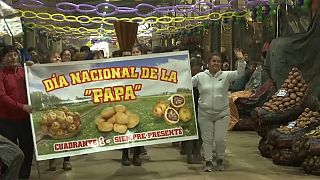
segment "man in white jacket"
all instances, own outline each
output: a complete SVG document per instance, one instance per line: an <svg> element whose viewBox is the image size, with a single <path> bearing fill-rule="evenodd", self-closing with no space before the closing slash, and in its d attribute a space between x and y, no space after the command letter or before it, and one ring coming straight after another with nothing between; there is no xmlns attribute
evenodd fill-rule
<svg viewBox="0 0 320 180"><path fill-rule="evenodd" d="M225 151L225 142L229 121L229 105L228 90L231 83L244 75L246 63L243 59L244 58L242 53L239 49L235 49L235 54L238 60L238 67L236 71L221 71L222 66L221 57L218 53L213 53L208 60L208 69L203 72L201 72L192 77L192 81L193 87L197 87L200 93L198 113L198 119L200 127L206 163L204 170L206 172L211 172L213 167L213 148L215 143L216 151L216 156L217 170L222 171L224 168L223 163Z"/></svg>

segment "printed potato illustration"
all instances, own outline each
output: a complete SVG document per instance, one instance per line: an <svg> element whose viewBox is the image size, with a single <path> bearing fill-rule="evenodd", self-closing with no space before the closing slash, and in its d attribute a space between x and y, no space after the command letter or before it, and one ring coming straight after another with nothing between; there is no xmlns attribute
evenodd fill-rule
<svg viewBox="0 0 320 180"><path fill-rule="evenodd" d="M127 125L128 129L134 128L135 127L139 124L140 120L139 116L136 114L134 114L130 113L129 115L128 113L128 117L129 123Z"/></svg>
<svg viewBox="0 0 320 180"><path fill-rule="evenodd" d="M179 111L179 116L181 121L186 122L190 121L192 118L192 114L190 109L186 107L182 107Z"/></svg>
<svg viewBox="0 0 320 180"><path fill-rule="evenodd" d="M127 126L125 125L123 125L115 123L114 125L114 129L113 130L118 133L122 134L126 133L127 129Z"/></svg>
<svg viewBox="0 0 320 180"><path fill-rule="evenodd" d="M127 110L127 109L128 108L123 105L114 105L116 106L106 108L101 111L100 115L96 117L95 122L99 131L104 132L109 132L113 131L122 134L126 133L128 129L130 129L134 128L139 125L140 122L140 118L138 114L133 113Z"/></svg>
<svg viewBox="0 0 320 180"><path fill-rule="evenodd" d="M164 117L165 118L165 122L170 125L175 124L179 122L179 113L173 108L170 107L166 109Z"/></svg>
<svg viewBox="0 0 320 180"><path fill-rule="evenodd" d="M69 111L67 107L63 106L58 110L52 111L54 110L50 110L45 114L43 115L40 124L40 128L41 132L49 136L54 139L62 139L76 136L80 131L81 127L81 125L80 114L77 112L73 112Z"/></svg>
<svg viewBox="0 0 320 180"><path fill-rule="evenodd" d="M114 115L108 119L106 120L109 122L113 124L116 123L116 115Z"/></svg>
<svg viewBox="0 0 320 180"><path fill-rule="evenodd" d="M165 112L165 110L166 110L168 106L165 102L161 101L157 102L154 106L152 112L153 110L153 114L154 116L159 118L163 116Z"/></svg>
<svg viewBox="0 0 320 180"><path fill-rule="evenodd" d="M124 125L127 125L129 122L128 117L125 113L121 112L117 112L115 116L116 122L116 123Z"/></svg>
<svg viewBox="0 0 320 180"><path fill-rule="evenodd" d="M101 116L104 118L109 118L115 114L115 109L112 107L109 107L105 108L103 111L102 109Z"/></svg>
<svg viewBox="0 0 320 180"><path fill-rule="evenodd" d="M190 108L186 106L186 102L185 97L179 94L173 94L169 99L169 104L171 105L167 105L167 103L163 101L159 101L153 106L152 113L155 117L159 118L163 118L164 121L169 125L177 124L180 120L183 122L189 122L192 118L192 114L193 114Z"/></svg>
<svg viewBox="0 0 320 180"><path fill-rule="evenodd" d="M109 122L103 121L105 122L100 122L102 123L98 124L98 129L103 132L109 132L113 130L113 126L115 125Z"/></svg>
<svg viewBox="0 0 320 180"><path fill-rule="evenodd" d="M175 94L171 96L170 99L170 103L171 107L172 107L177 110L178 110L184 106L185 104L185 99L182 95L176 94Z"/></svg>
<svg viewBox="0 0 320 180"><path fill-rule="evenodd" d="M126 107L122 105L116 105L114 108L116 112L117 113L122 112L122 113L126 112Z"/></svg>

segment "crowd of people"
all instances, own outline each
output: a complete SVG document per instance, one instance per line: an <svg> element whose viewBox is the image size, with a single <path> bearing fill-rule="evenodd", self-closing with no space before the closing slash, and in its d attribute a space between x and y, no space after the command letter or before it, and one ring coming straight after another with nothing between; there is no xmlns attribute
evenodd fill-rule
<svg viewBox="0 0 320 180"><path fill-rule="evenodd" d="M28 104L24 70L22 64L24 62L28 65L50 63L62 63L72 61L99 59L104 58L104 51L91 51L89 47L85 46L81 47L79 52L72 48L65 49L61 52L51 52L46 55L41 55L35 48L30 48L26 51L23 51L23 47L19 44L15 46L5 46L0 53L0 57L2 66L0 72L0 173L4 179L28 179L30 176L34 148L29 115L32 111L32 107ZM181 148L180 152L187 155L187 163L192 164L200 164L202 159L201 156L201 149L203 149L205 162L204 171L209 172L215 167L219 171L224 169L223 165L225 148L225 142L229 119L228 92L230 85L237 79L242 77L245 73L246 64L244 56L241 50L237 49L234 54L238 58L236 71L223 71L223 61L220 53L212 53L206 61L198 55L191 55L191 64L192 82L194 89L194 99L198 125L200 134L199 139L189 141L181 142ZM135 147L130 149L123 149L122 152L121 162L123 166L129 166L132 162L133 166L142 166L142 161L140 156L146 155L148 150L144 147ZM132 51L116 51L112 53L112 57L131 56L136 56L149 53L141 45L137 44L132 47ZM67 171L72 169L70 157L65 157L63 163L62 168ZM56 159L53 159L49 161L49 170L54 171L57 169ZM178 48L173 48L164 50L158 47L151 52L155 53L167 51L176 51ZM129 157L130 151L134 155L131 163Z"/></svg>

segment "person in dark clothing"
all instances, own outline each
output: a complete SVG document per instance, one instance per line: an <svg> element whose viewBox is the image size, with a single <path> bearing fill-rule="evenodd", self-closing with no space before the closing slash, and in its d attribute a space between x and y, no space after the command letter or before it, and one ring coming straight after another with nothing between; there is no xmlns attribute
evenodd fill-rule
<svg viewBox="0 0 320 180"><path fill-rule="evenodd" d="M25 158L20 170L19 178L28 179L30 175L33 156L33 140L29 115L32 111L32 107L28 104L27 97L27 93L25 81L25 73L19 62L19 54L18 49L12 46L8 46L3 48L0 55L3 60L3 67L0 71L0 134L10 140L14 143L19 145L20 149L24 152Z"/></svg>
<svg viewBox="0 0 320 180"><path fill-rule="evenodd" d="M136 147L130 148L133 149L133 159L132 164L135 166L140 166L142 165L142 161L140 157L140 156L142 153L147 154L147 152L143 146L140 146ZM129 153L129 148L124 148L126 149L122 149L122 157L121 162L123 166L130 166ZM142 46L140 44L136 44L138 45L133 46L132 50L130 54L133 56L138 56L144 54L145 51L144 51Z"/></svg>
<svg viewBox="0 0 320 180"><path fill-rule="evenodd" d="M181 148L183 148L180 150L185 151L185 152L187 156L187 163L190 164L201 164L200 152L201 148L201 139L199 125L198 126L199 138L198 140L194 140L186 141L182 142ZM191 60L190 65L191 63L191 70L192 76L196 75L197 73L201 72L202 66L203 65L201 59L198 57L192 57ZM194 103L196 114L196 119L198 116L198 106L199 92L197 88L193 88L193 90Z"/></svg>
<svg viewBox="0 0 320 180"><path fill-rule="evenodd" d="M24 155L23 153L18 146L6 138L1 135L0 136L0 179L2 178L5 180L18 180L19 176L19 172L24 159Z"/></svg>

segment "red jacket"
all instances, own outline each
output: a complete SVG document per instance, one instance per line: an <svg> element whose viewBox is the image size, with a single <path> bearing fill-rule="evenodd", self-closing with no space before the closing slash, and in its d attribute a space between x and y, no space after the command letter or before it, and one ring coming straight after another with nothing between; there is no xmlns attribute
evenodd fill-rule
<svg viewBox="0 0 320 180"><path fill-rule="evenodd" d="M28 120L29 114L23 110L23 106L24 104L28 104L27 101L27 93L25 81L25 76L24 69L21 67L18 67L14 68L4 68L0 70L0 120L12 120L17 122L21 122L27 120Z"/></svg>

